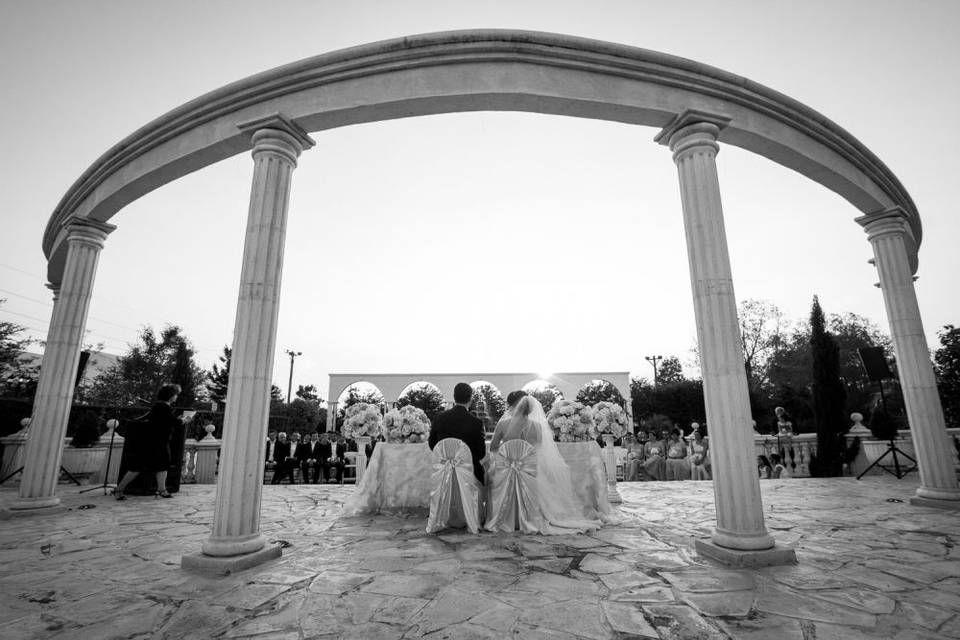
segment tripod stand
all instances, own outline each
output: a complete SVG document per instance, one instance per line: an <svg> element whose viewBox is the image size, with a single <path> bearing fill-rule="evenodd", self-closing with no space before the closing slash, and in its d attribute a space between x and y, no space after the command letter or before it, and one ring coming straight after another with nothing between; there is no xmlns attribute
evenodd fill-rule
<svg viewBox="0 0 960 640"><path fill-rule="evenodd" d="M98 489L103 489L103 495L107 495L107 488L114 489L116 485L108 483L113 448L116 431L115 430L119 423L115 418L108 421L107 425L110 429L111 435L106 465L104 472L103 483L99 485L81 490L79 494Z"/></svg>
<svg viewBox="0 0 960 640"><path fill-rule="evenodd" d="M860 480L862 476L869 472L873 467L878 466L885 471L893 475L898 479L901 479L909 473L918 469L916 460L898 448L892 438L887 446L887 451L871 464L862 472L855 479ZM894 470L891 470L888 465L880 464L887 456L892 454ZM913 464L909 466L904 463L905 468L901 468L900 462L898 458L898 454L910 460Z"/></svg>
<svg viewBox="0 0 960 640"><path fill-rule="evenodd" d="M66 475L72 482L78 486L81 486L81 483L68 471L61 465L60 465L59 469L61 473ZM0 484L2 484L7 480L23 472L24 468L25 467L21 466L1 479L0 480Z"/></svg>

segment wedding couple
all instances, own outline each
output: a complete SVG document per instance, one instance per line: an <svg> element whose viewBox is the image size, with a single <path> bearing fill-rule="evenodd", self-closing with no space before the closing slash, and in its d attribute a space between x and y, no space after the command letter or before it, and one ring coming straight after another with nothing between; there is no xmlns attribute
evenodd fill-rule
<svg viewBox="0 0 960 640"><path fill-rule="evenodd" d="M575 498L569 467L560 454L542 406L537 399L521 391L513 392L508 396L509 408L496 426L490 445L490 455L486 455L485 435L482 421L468 411L474 391L467 383L458 383L454 390L455 407L438 415L433 423L429 437L429 445L432 450L438 442L446 438L455 438L465 442L472 454L474 474L481 483L486 481L488 498L484 528L491 531L513 530L505 525L504 510L518 509L520 527L523 532L551 535L581 532L599 528L602 522L584 517L582 507ZM535 454L535 491L521 491L518 496L498 496L498 492L489 490L496 484L497 460L501 446L513 440L524 441L533 447Z"/></svg>

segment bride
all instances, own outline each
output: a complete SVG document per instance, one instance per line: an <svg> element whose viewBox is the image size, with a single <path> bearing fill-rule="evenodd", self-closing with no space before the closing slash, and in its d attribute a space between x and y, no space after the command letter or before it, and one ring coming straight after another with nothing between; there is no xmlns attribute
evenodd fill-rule
<svg viewBox="0 0 960 640"><path fill-rule="evenodd" d="M521 529L526 532L551 535L582 532L600 528L600 520L585 519L574 497L570 469L560 454L540 401L531 396L525 396L518 403L509 418L500 421L497 425L490 444L491 457L497 457L500 446L512 440L523 440L534 447L536 455L535 493L521 492L520 505L495 504L494 492L491 492L491 502L487 510L488 515L484 528L488 530L507 530L500 517L506 509L518 508ZM498 470L495 465L491 465L494 477L488 477L488 485L495 486L498 480L495 475ZM507 495L503 501L511 501Z"/></svg>

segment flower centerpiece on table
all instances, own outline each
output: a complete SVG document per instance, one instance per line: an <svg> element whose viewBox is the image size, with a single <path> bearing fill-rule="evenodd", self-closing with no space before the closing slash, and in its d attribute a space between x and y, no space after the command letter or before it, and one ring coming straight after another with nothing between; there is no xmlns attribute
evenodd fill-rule
<svg viewBox="0 0 960 640"><path fill-rule="evenodd" d="M618 404L606 401L602 401L592 405L592 410L597 430L601 433L611 434L616 440L624 436L629 430L629 423L627 415L623 408Z"/></svg>
<svg viewBox="0 0 960 640"><path fill-rule="evenodd" d="M426 442L430 431L431 423L424 411L413 405L408 405L392 409L384 416L383 426L387 442L394 443L413 443Z"/></svg>
<svg viewBox="0 0 960 640"><path fill-rule="evenodd" d="M358 403L346 408L342 431L344 437L354 439L365 436L375 438L382 433L382 419L381 412L378 406L365 403Z"/></svg>
<svg viewBox="0 0 960 640"><path fill-rule="evenodd" d="M553 404L547 417L549 423L554 432L555 438L561 442L575 442L595 440L597 433L591 409L579 402L568 400L559 400Z"/></svg>

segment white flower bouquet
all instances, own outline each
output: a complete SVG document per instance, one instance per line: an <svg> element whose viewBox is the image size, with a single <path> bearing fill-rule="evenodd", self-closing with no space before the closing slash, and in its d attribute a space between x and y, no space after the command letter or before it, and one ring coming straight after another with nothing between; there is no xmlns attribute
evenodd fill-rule
<svg viewBox="0 0 960 640"><path fill-rule="evenodd" d="M400 408L391 409L384 417L383 426L387 442L396 443L417 443L426 441L431 427L430 421L424 411L413 405L407 405Z"/></svg>
<svg viewBox="0 0 960 640"><path fill-rule="evenodd" d="M375 438L382 433L382 416L378 406L365 403L358 403L346 408L342 432L345 437L354 439L364 436Z"/></svg>
<svg viewBox="0 0 960 640"><path fill-rule="evenodd" d="M568 442L589 441L595 439L597 434L591 409L579 402L568 400L560 400L554 403L547 417L549 423L554 432L556 439L561 442Z"/></svg>
<svg viewBox="0 0 960 640"><path fill-rule="evenodd" d="M597 430L601 433L605 433L613 435L616 440L629 432L629 421L626 413L620 405L611 402L601 401L592 406L592 410Z"/></svg>

